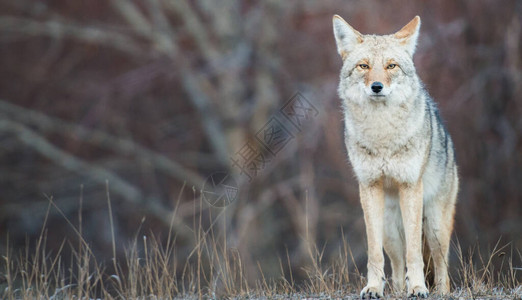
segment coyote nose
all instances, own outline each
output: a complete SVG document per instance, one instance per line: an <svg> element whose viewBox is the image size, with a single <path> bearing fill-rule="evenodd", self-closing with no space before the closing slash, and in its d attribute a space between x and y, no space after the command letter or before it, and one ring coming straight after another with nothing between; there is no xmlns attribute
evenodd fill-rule
<svg viewBox="0 0 522 300"><path fill-rule="evenodd" d="M374 93L380 93L383 88L384 87L382 83L380 82L374 82L373 84L372 82L371 88Z"/></svg>

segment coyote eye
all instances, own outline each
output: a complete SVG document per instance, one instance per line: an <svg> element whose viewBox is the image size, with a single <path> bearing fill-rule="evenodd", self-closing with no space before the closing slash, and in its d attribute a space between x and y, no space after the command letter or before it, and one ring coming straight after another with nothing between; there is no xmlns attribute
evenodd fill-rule
<svg viewBox="0 0 522 300"><path fill-rule="evenodd" d="M390 64L385 68L388 69L393 69L398 65L394 64Z"/></svg>
<svg viewBox="0 0 522 300"><path fill-rule="evenodd" d="M367 64L359 64L358 67L362 69L369 69L369 65Z"/></svg>

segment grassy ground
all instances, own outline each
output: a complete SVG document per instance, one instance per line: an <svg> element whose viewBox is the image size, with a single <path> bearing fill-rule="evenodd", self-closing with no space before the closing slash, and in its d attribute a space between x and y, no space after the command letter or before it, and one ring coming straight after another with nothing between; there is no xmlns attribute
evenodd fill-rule
<svg viewBox="0 0 522 300"><path fill-rule="evenodd" d="M247 280L241 258L236 249L228 248L224 238L217 238L212 229L202 230L201 220L195 220L194 225L195 244L187 259L180 261L176 258L178 249L175 235L170 235L165 244L150 236L137 237L126 250L126 259L118 261L114 258L108 262L99 262L83 238L81 225L76 227L64 217L79 237L79 245L74 245L65 241L58 249L49 250L46 246L46 223L42 228L40 236L32 250L10 251L3 255L3 261L1 265L0 290L1 299L138 299L223 298L240 299L245 298L268 299L351 299L358 298L358 294L365 282L364 276L356 269L349 268L353 263L349 245L346 240L334 264L322 263L322 253L316 248L309 249L310 264L304 268L307 279L295 282L292 274L284 274L290 261L289 257L280 259L281 278L265 278L259 266L261 276L254 282ZM450 267L458 270L456 278L452 278L453 291L450 297L456 299L522 299L521 270L512 264L513 258L521 254L516 251L507 251L508 247L496 245L487 257L481 256L472 249L465 253L456 245L459 260ZM394 295L388 289L386 297L403 299L405 295ZM496 259L502 259L502 266L496 269L492 263ZM64 251L69 246L73 255L65 257ZM117 257L113 231L113 257ZM436 299L441 297L433 294L430 298ZM109 199L108 205L110 215L112 215ZM50 200L50 209L55 204Z"/></svg>

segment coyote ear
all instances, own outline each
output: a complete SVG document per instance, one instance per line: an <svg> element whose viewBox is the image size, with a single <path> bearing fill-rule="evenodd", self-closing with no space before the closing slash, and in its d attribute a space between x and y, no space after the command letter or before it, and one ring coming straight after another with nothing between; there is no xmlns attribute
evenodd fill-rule
<svg viewBox="0 0 522 300"><path fill-rule="evenodd" d="M357 31L350 26L345 20L338 15L333 15L333 28L338 52L341 56L344 59L353 48L358 44L363 42L362 34Z"/></svg>
<svg viewBox="0 0 522 300"><path fill-rule="evenodd" d="M417 42L417 40L419 33L420 25L421 21L419 16L416 16L406 25L400 30L394 34L394 37L400 40L400 43L404 45L407 49L408 53L413 56Z"/></svg>

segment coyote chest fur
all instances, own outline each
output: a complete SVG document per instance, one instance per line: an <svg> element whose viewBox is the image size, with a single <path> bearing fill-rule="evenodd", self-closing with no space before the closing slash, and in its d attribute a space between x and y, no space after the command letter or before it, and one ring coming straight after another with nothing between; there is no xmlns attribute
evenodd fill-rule
<svg viewBox="0 0 522 300"><path fill-rule="evenodd" d="M424 88L416 72L412 59L420 27L420 18L416 17L395 34L382 36L360 34L337 15L333 18L334 32L338 52L343 60L338 91L344 111L345 141L349 159L359 182L361 203L363 208L368 244L368 284L361 292L361 297L379 297L383 295L385 281L383 247L391 261L394 292L400 293L406 288L409 296L427 297L428 291L424 280L422 238L424 234L434 266L434 279L435 291L442 294L449 293L448 264L448 252L452 229L458 183L457 171L452 141L441 120L436 106Z"/></svg>

